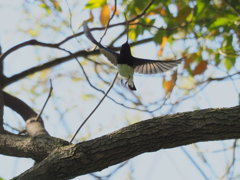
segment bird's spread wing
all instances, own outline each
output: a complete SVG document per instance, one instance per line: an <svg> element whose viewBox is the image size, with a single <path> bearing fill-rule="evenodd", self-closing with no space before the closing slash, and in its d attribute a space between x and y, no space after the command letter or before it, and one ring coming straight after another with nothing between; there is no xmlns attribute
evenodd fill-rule
<svg viewBox="0 0 240 180"><path fill-rule="evenodd" d="M87 22L84 22L84 33L90 41L91 41L96 45L99 47L101 53L108 58L108 59L112 64L117 65L117 58L119 55L119 54L108 48L104 47L101 43L97 42L93 36L92 35L87 24Z"/></svg>
<svg viewBox="0 0 240 180"><path fill-rule="evenodd" d="M182 62L184 58L182 58L175 60L156 60L150 60L138 58L134 58L133 63L135 73L136 72L142 74L155 74L167 71L173 68Z"/></svg>

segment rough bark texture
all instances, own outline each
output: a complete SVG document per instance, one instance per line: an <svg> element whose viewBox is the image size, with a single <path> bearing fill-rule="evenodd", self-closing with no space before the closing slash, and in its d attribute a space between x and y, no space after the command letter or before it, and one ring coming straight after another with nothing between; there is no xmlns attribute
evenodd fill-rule
<svg viewBox="0 0 240 180"><path fill-rule="evenodd" d="M34 137L26 136L22 136L10 134L0 134L0 154L8 155L9 156L20 157L31 158L38 162L42 160L48 156L55 148L60 147L65 145L69 145L69 143L68 142L58 138L51 137L47 135L42 135Z"/></svg>
<svg viewBox="0 0 240 180"><path fill-rule="evenodd" d="M57 148L45 159L14 179L28 180L31 179L37 180L42 179L46 180L55 179L59 180L72 178L77 176L101 170L115 164L119 163L143 153L155 151L162 149L171 148L198 142L217 140L222 140L240 138L240 105L239 107L216 109L208 109L182 113L155 118L134 124L107 135L91 140L74 145L61 146Z"/></svg>
<svg viewBox="0 0 240 180"><path fill-rule="evenodd" d="M4 132L3 123L4 107L3 90L2 92L3 86L3 81L4 77L3 70L3 64L4 63L0 62L0 133L3 133ZM1 45L0 47L0 57L2 53L1 50Z"/></svg>

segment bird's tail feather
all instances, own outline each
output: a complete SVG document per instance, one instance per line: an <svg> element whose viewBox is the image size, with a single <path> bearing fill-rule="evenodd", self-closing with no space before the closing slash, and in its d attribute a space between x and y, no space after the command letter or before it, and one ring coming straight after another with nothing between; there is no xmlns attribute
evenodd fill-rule
<svg viewBox="0 0 240 180"><path fill-rule="evenodd" d="M83 24L83 27L85 35L87 36L89 40L90 40L96 45L101 48L105 48L98 42L97 41L92 35L87 24L87 22L86 20Z"/></svg>

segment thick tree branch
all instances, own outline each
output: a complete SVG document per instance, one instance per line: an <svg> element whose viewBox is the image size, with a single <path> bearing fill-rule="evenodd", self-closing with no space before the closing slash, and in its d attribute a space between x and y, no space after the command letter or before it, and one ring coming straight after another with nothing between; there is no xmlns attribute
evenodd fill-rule
<svg viewBox="0 0 240 180"><path fill-rule="evenodd" d="M3 81L4 77L3 68L3 64L0 60L0 133L3 133L4 132L3 123L4 107L3 90L2 92L3 86ZM1 55L1 45L0 47L0 57Z"/></svg>
<svg viewBox="0 0 240 180"><path fill-rule="evenodd" d="M44 123L40 115L39 117L36 112L29 106L24 102L16 97L13 96L5 92L3 92L3 96L4 104L5 105L12 109L14 111L18 113L26 122L26 127L28 134L32 136L43 135L49 135L44 126ZM36 118L38 118L37 122L36 119Z"/></svg>
<svg viewBox="0 0 240 180"><path fill-rule="evenodd" d="M5 92L3 92L4 101L5 105L16 112L26 121L31 118L33 118L37 117L37 113L29 106L24 102L16 97L13 96ZM42 121L41 116L39 119Z"/></svg>
<svg viewBox="0 0 240 180"><path fill-rule="evenodd" d="M240 138L240 106L235 107L218 109L208 109L182 113L155 118L134 124L107 135L88 141L73 145L65 146L56 149L45 159L33 167L14 179L19 179L23 180L28 179L60 179L58 180L72 178L77 176L101 170L115 164L119 163L143 153L155 151L162 149L171 148L198 142L217 140L222 140Z"/></svg>
<svg viewBox="0 0 240 180"><path fill-rule="evenodd" d="M69 144L68 142L60 139L48 136L38 136L34 137L15 135L3 134L1 135L0 133L0 154L11 156L18 157L32 158L38 162L42 160L48 156L55 148Z"/></svg>

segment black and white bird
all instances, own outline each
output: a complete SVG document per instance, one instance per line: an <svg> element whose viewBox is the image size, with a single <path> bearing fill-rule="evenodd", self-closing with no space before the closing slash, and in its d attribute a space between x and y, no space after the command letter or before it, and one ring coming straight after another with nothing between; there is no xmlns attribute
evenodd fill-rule
<svg viewBox="0 0 240 180"><path fill-rule="evenodd" d="M117 66L119 74L125 79L127 80L128 85L129 89L133 90L137 90L134 84L133 77L134 73L145 74L155 74L164 72L169 70L173 68L182 62L184 58L182 58L175 60L152 60L139 58L132 56L130 47L127 40L123 45L122 45L120 50L120 54L108 48L104 47L101 43L97 42L93 36L92 35L87 24L87 22L84 22L84 32L88 39L98 46L102 54L107 57L107 58L113 65Z"/></svg>

